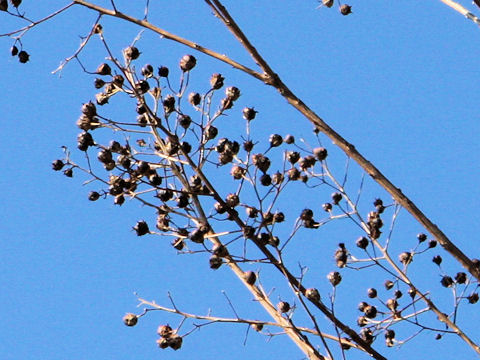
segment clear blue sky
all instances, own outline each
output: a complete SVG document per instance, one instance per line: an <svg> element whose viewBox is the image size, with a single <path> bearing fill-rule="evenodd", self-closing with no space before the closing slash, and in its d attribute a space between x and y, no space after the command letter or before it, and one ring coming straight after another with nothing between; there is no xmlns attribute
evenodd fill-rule
<svg viewBox="0 0 480 360"><path fill-rule="evenodd" d="M60 76L50 74L62 60L73 53L97 16L76 6L64 14L30 31L21 40L31 57L26 65L8 54L13 41L6 37L0 38L1 96L0 146L2 202L0 206L0 284L0 306L2 317L0 328L0 360L127 359L204 359L216 356L231 359L302 359L302 354L284 337L267 338L251 332L244 347L245 326L209 325L185 339L183 348L177 352L155 348L156 328L160 323L178 324L179 319L159 313L149 314L134 329L123 326L121 319L126 312L140 312L134 293L169 306L166 294L170 290L179 307L189 312L207 313L210 307L216 315L233 316L220 290L228 292L241 316L268 319L225 266L213 274L203 256L177 256L166 238L136 236L131 228L138 219L153 220L156 216L132 201L118 208L109 201L88 202L86 194L96 186L81 186L85 178L77 175L71 180L51 170L51 161L62 156L61 145L75 149L78 129L75 125L82 104L94 98L93 76L84 74L75 62L70 63ZM341 16L336 8L315 10L317 1L276 2L260 0L224 3L255 46L285 82L306 103L358 149L413 200L468 256L480 258L478 237L479 171L479 28L437 0L389 2L351 0L353 15ZM221 72L227 84L239 87L243 93L225 130L235 135L245 128L239 112L245 106L254 106L260 112L253 126L258 140L265 140L273 132L312 138L310 125L273 90L239 72L146 31L137 45L143 53L139 63L170 66L175 80L178 59L187 52L196 55L199 64L192 74L192 86L206 90L211 72ZM150 21L169 31L195 41L254 68L253 63L202 1L151 2ZM390 359L412 358L475 359L475 353L455 338L434 342L430 333L396 350L386 350L380 337L375 346ZM330 245L354 240L354 235L334 226L310 236L297 250L313 254L310 267L318 271L318 287L328 293L325 275L335 267L331 252L324 252L316 242L330 241ZM439 293L446 310L452 304L447 290L439 287L440 273L428 259L439 253L445 258L445 271L452 275L461 269L439 248L427 256L420 281ZM134 39L140 29L113 19L102 20L106 38L117 55ZM421 228L402 211L395 240L409 250ZM19 7L35 20L68 3L57 0L38 5L27 1ZM478 338L478 305L464 305L459 312L471 336ZM92 71L106 57L98 41L93 41L84 53L82 60ZM120 11L143 17L142 2L116 1ZM0 33L6 33L24 24L0 13ZM321 205L326 198L293 194L285 203L304 197L305 203ZM369 198L388 196L370 184L364 190ZM323 141L342 170L343 161L330 142ZM124 116L122 107L108 107L110 116ZM345 313L345 322L354 322L358 312ZM294 298L283 289L272 297ZM379 276L371 285L380 288L384 278ZM339 295L348 294L347 282ZM80 161L80 154L73 150L73 157ZM107 7L110 1L97 1Z"/></svg>

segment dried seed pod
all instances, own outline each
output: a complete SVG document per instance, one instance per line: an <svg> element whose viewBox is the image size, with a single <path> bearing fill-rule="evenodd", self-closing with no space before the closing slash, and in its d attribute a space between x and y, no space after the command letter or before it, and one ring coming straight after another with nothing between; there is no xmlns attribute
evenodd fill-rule
<svg viewBox="0 0 480 360"><path fill-rule="evenodd" d="M97 74L99 75L103 75L103 76L107 75L111 75L111 68L107 63L103 63L99 65L96 71Z"/></svg>
<svg viewBox="0 0 480 360"><path fill-rule="evenodd" d="M377 296L377 290L374 288L369 288L367 291L367 296L370 298L376 298Z"/></svg>
<svg viewBox="0 0 480 360"><path fill-rule="evenodd" d="M340 10L341 14L345 16L350 14L351 13L353 12L351 10L352 6L345 4L344 4L340 6Z"/></svg>
<svg viewBox="0 0 480 360"><path fill-rule="evenodd" d="M11 56L17 56L19 51L17 47L15 45L13 46L12 46L10 50Z"/></svg>
<svg viewBox="0 0 480 360"><path fill-rule="evenodd" d="M249 121L253 120L258 112L254 110L253 106L252 108L245 107L242 112L243 114L243 118L248 121Z"/></svg>
<svg viewBox="0 0 480 360"><path fill-rule="evenodd" d="M108 95L104 93L99 93L95 95L96 103L101 106L107 104L109 100L109 95Z"/></svg>
<svg viewBox="0 0 480 360"><path fill-rule="evenodd" d="M212 249L212 253L217 256L221 257L225 257L228 255L228 251L226 247L222 244L215 244Z"/></svg>
<svg viewBox="0 0 480 360"><path fill-rule="evenodd" d="M134 314L132 313L128 313L123 317L123 321L126 326L132 327L136 325L138 321L138 317Z"/></svg>
<svg viewBox="0 0 480 360"><path fill-rule="evenodd" d="M479 298L479 297L478 293L473 293L467 297L468 301L470 304L474 304L478 302Z"/></svg>
<svg viewBox="0 0 480 360"><path fill-rule="evenodd" d="M168 77L169 73L169 71L168 67L162 66L161 65L158 69L158 73L159 77Z"/></svg>
<svg viewBox="0 0 480 360"><path fill-rule="evenodd" d="M299 179L301 175L300 171L297 168L293 167L288 171L288 178L293 181L295 181Z"/></svg>
<svg viewBox="0 0 480 360"><path fill-rule="evenodd" d="M204 135L207 140L211 140L215 138L218 134L218 130L215 126L211 125L208 125L204 130Z"/></svg>
<svg viewBox="0 0 480 360"><path fill-rule="evenodd" d="M315 288L310 288L305 291L305 297L310 300L316 302L320 301L321 296L320 295L319 291Z"/></svg>
<svg viewBox="0 0 480 360"><path fill-rule="evenodd" d="M52 169L55 171L60 171L64 166L65 165L62 160L58 159L52 162Z"/></svg>
<svg viewBox="0 0 480 360"><path fill-rule="evenodd" d="M248 217L251 218L256 218L258 215L258 210L256 208L252 207L246 207L245 209Z"/></svg>
<svg viewBox="0 0 480 360"><path fill-rule="evenodd" d="M310 155L308 156L306 156L300 159L298 163L302 171L304 171L314 166L316 161L315 157L314 157Z"/></svg>
<svg viewBox="0 0 480 360"><path fill-rule="evenodd" d="M302 211L300 215L300 219L304 221L308 220L312 220L314 215L312 210L307 208L303 210Z"/></svg>
<svg viewBox="0 0 480 360"><path fill-rule="evenodd" d="M325 212L329 212L332 211L332 204L330 203L324 203L322 206L322 207Z"/></svg>
<svg viewBox="0 0 480 360"><path fill-rule="evenodd" d="M261 154L256 154L252 156L252 161L255 166L261 171L264 173L266 173L271 164L270 159Z"/></svg>
<svg viewBox="0 0 480 360"><path fill-rule="evenodd" d="M254 271L248 271L244 273L244 278L246 282L250 285L254 285L256 281L257 277Z"/></svg>
<svg viewBox="0 0 480 360"><path fill-rule="evenodd" d="M374 338L373 334L371 330L367 328L365 328L361 330L360 335L363 340L369 345L373 343Z"/></svg>
<svg viewBox="0 0 480 360"><path fill-rule="evenodd" d="M175 97L172 95L168 95L162 102L165 113L168 114L174 111L175 109Z"/></svg>
<svg viewBox="0 0 480 360"><path fill-rule="evenodd" d="M398 307L398 303L396 299L397 298L391 298L387 300L386 305L391 311L396 311L397 307Z"/></svg>
<svg viewBox="0 0 480 360"><path fill-rule="evenodd" d="M135 91L140 95L147 93L150 88L150 87L149 83L145 80L139 80L135 85Z"/></svg>
<svg viewBox="0 0 480 360"><path fill-rule="evenodd" d="M149 233L150 231L148 225L145 221L141 220L142 221L138 221L133 229L134 229L137 235L138 236L142 236Z"/></svg>
<svg viewBox="0 0 480 360"><path fill-rule="evenodd" d="M96 107L94 103L90 101L88 103L84 103L82 106L81 110L84 115L89 118L92 118L96 116L97 114Z"/></svg>
<svg viewBox="0 0 480 360"><path fill-rule="evenodd" d="M377 310L375 306L369 305L364 308L364 310L365 316L370 319L371 319L375 318L377 314Z"/></svg>
<svg viewBox="0 0 480 360"><path fill-rule="evenodd" d="M246 173L246 169L238 165L234 165L236 166L233 166L230 172L231 176L235 179L238 180L243 178L243 177Z"/></svg>
<svg viewBox="0 0 480 360"><path fill-rule="evenodd" d="M226 95L229 100L233 101L237 100L240 96L240 91L237 87L231 86L226 89L225 92Z"/></svg>
<svg viewBox="0 0 480 360"><path fill-rule="evenodd" d="M123 76L119 74L113 76L112 83L113 84L119 88L121 88L123 85L125 80Z"/></svg>
<svg viewBox="0 0 480 360"><path fill-rule="evenodd" d="M450 276L446 275L442 277L441 282L442 286L447 287L451 287L454 283L453 279Z"/></svg>
<svg viewBox="0 0 480 360"><path fill-rule="evenodd" d="M284 137L284 142L287 144L293 144L295 141L295 139L293 135L292 135L289 134Z"/></svg>
<svg viewBox="0 0 480 360"><path fill-rule="evenodd" d="M249 152L253 149L254 145L254 143L252 141L248 140L243 143L243 149L248 152Z"/></svg>
<svg viewBox="0 0 480 360"><path fill-rule="evenodd" d="M148 64L147 64L143 66L141 70L142 75L146 78L149 78L153 76L154 69L152 65Z"/></svg>
<svg viewBox="0 0 480 360"><path fill-rule="evenodd" d="M188 99L188 100L192 105L197 106L199 105L201 101L201 97L199 93L193 93L193 92L189 94Z"/></svg>
<svg viewBox="0 0 480 360"><path fill-rule="evenodd" d="M368 324L368 318L367 320L366 316L359 316L357 319L357 325L360 327L362 327Z"/></svg>
<svg viewBox="0 0 480 360"><path fill-rule="evenodd" d="M77 146L79 150L83 151L87 151L88 147L91 146L95 145L93 138L91 134L87 132L83 132L79 134L77 138Z"/></svg>
<svg viewBox="0 0 480 360"><path fill-rule="evenodd" d="M157 329L157 334L162 337L166 338L170 337L173 333L173 331L171 327L167 324L168 325L160 325Z"/></svg>
<svg viewBox="0 0 480 360"><path fill-rule="evenodd" d="M174 334L167 339L168 346L174 350L177 350L181 348L183 342L183 338L180 336L176 334Z"/></svg>
<svg viewBox="0 0 480 360"><path fill-rule="evenodd" d="M439 266L440 266L440 265L442 262L442 257L439 255L437 255L433 257L432 262L433 262Z"/></svg>
<svg viewBox="0 0 480 360"><path fill-rule="evenodd" d="M168 348L169 344L168 346L168 339L164 338L160 338L156 340L156 342L159 347L159 348L164 349Z"/></svg>
<svg viewBox="0 0 480 360"><path fill-rule="evenodd" d="M337 192L331 194L332 201L334 205L338 205L342 199L343 197L341 193Z"/></svg>
<svg viewBox="0 0 480 360"><path fill-rule="evenodd" d="M286 153L287 159L292 165L296 163L300 158L300 153L295 151L290 151Z"/></svg>
<svg viewBox="0 0 480 360"><path fill-rule="evenodd" d="M394 285L394 283L390 280L386 280L384 284L384 287L387 289L385 290L390 290Z"/></svg>
<svg viewBox="0 0 480 360"><path fill-rule="evenodd" d="M272 179L272 183L278 185L279 185L283 182L284 178L284 175L278 171L277 172L273 174Z"/></svg>
<svg viewBox="0 0 480 360"><path fill-rule="evenodd" d="M182 71L186 72L191 70L195 67L196 63L196 58L192 55L184 55L181 59L179 64Z"/></svg>
<svg viewBox="0 0 480 360"><path fill-rule="evenodd" d="M210 268L215 270L219 268L223 263L223 261L221 257L214 255L212 255L209 260Z"/></svg>
<svg viewBox="0 0 480 360"><path fill-rule="evenodd" d="M428 247L431 248L435 248L437 244L437 241L435 240L430 240L428 244Z"/></svg>
<svg viewBox="0 0 480 360"><path fill-rule="evenodd" d="M114 200L114 204L117 205L121 206L125 201L125 198L123 194L119 194L121 195L116 196Z"/></svg>
<svg viewBox="0 0 480 360"><path fill-rule="evenodd" d="M423 233L419 233L417 236L417 238L419 242L419 243L423 242L427 240L427 235Z"/></svg>
<svg viewBox="0 0 480 360"><path fill-rule="evenodd" d="M334 287L341 283L342 277L340 273L336 271L335 271L328 273L327 277L330 282ZM345 261L346 263L346 260Z"/></svg>
<svg viewBox="0 0 480 360"><path fill-rule="evenodd" d="M73 169L71 168L67 168L69 169L64 170L63 174L67 177L71 177L69 178L73 177Z"/></svg>
<svg viewBox="0 0 480 360"><path fill-rule="evenodd" d="M96 89L100 89L101 88L106 84L104 80L99 78L96 78L94 82L94 86Z"/></svg>
<svg viewBox="0 0 480 360"><path fill-rule="evenodd" d="M357 239L356 243L357 247L362 248L360 249L365 249L367 248L369 244L369 240L365 237L361 237Z"/></svg>
<svg viewBox="0 0 480 360"><path fill-rule="evenodd" d="M411 263L413 259L413 257L411 253L409 252L404 252L400 254L398 258L399 258L399 260L402 264L407 265Z"/></svg>
<svg viewBox="0 0 480 360"><path fill-rule="evenodd" d="M409 288L408 293L412 299L414 299L416 295L416 290L413 288Z"/></svg>
<svg viewBox="0 0 480 360"><path fill-rule="evenodd" d="M112 161L112 152L108 149L103 149L98 152L97 159L104 164L108 163Z"/></svg>
<svg viewBox="0 0 480 360"><path fill-rule="evenodd" d="M335 257L336 263L339 268L342 268L346 266L348 258L347 253L347 251L343 243L340 243L339 245L339 249L337 249L335 253Z"/></svg>
<svg viewBox="0 0 480 360"><path fill-rule="evenodd" d="M283 141L283 139L281 135L277 134L271 134L269 140L271 148L272 147L277 147L281 145Z"/></svg>
<svg viewBox="0 0 480 360"><path fill-rule="evenodd" d="M263 330L263 328L264 324L260 323L253 323L252 325L251 323L251 326L255 331L259 332Z"/></svg>
<svg viewBox="0 0 480 360"><path fill-rule="evenodd" d="M103 28L101 24L99 23L97 23L94 28L93 31L94 34L101 34L103 32Z"/></svg>
<svg viewBox="0 0 480 360"><path fill-rule="evenodd" d="M205 232L204 232L200 229L196 229L189 234L189 238L192 242L199 243L203 243L204 239Z"/></svg>
<svg viewBox="0 0 480 360"><path fill-rule="evenodd" d="M225 203L229 206L233 208L239 205L240 201L239 197L237 194L231 193L232 194L228 194L225 200Z"/></svg>
<svg viewBox="0 0 480 360"><path fill-rule="evenodd" d="M0 11L7 11L8 9L8 1L6 0L1 0L0 3Z"/></svg>
<svg viewBox="0 0 480 360"><path fill-rule="evenodd" d="M263 174L260 178L260 183L264 186L270 186L272 184L272 180L271 176L267 174Z"/></svg>
<svg viewBox="0 0 480 360"><path fill-rule="evenodd" d="M330 8L334 5L334 0L322 0L322 4L327 7Z"/></svg>
<svg viewBox="0 0 480 360"><path fill-rule="evenodd" d="M321 147L318 147L313 150L313 153L317 160L322 161L326 159L328 154L327 150L325 148Z"/></svg>
<svg viewBox="0 0 480 360"><path fill-rule="evenodd" d="M171 244L176 250L180 251L184 248L185 244L182 238L177 238L173 240Z"/></svg>
<svg viewBox="0 0 480 360"><path fill-rule="evenodd" d="M243 229L243 236L248 239L253 239L255 234L255 229L253 227L246 225Z"/></svg>
<svg viewBox="0 0 480 360"><path fill-rule="evenodd" d="M284 222L285 218L285 216L283 212L277 212L273 215L273 219L275 223L279 223Z"/></svg>
<svg viewBox="0 0 480 360"><path fill-rule="evenodd" d="M180 115L177 117L177 121L180 126L185 129L188 129L192 121L191 117L187 115Z"/></svg>
<svg viewBox="0 0 480 360"><path fill-rule="evenodd" d="M291 308L290 304L287 302L281 301L277 304L277 308L280 313L287 313Z"/></svg>
<svg viewBox="0 0 480 360"><path fill-rule="evenodd" d="M212 88L212 89L217 90L224 86L224 78L221 74L217 73L216 73L212 75L210 79L210 84Z"/></svg>
<svg viewBox="0 0 480 360"><path fill-rule="evenodd" d="M130 46L123 50L124 56L128 61L131 61L137 59L140 55L141 54L139 50L134 46Z"/></svg>
<svg viewBox="0 0 480 360"><path fill-rule="evenodd" d="M360 302L357 307L359 311L365 312L364 311L365 309L368 305L368 303L364 302Z"/></svg>
<svg viewBox="0 0 480 360"><path fill-rule="evenodd" d="M29 61L29 59L30 55L25 51L23 50L18 53L18 58L20 63L25 63Z"/></svg>
<svg viewBox="0 0 480 360"><path fill-rule="evenodd" d="M91 201L95 201L99 199L100 195L99 193L95 191L91 191L88 196L88 199Z"/></svg>
<svg viewBox="0 0 480 360"><path fill-rule="evenodd" d="M462 272L458 272L455 277L455 281L459 284L463 284L466 283L467 279L467 277L466 273Z"/></svg>

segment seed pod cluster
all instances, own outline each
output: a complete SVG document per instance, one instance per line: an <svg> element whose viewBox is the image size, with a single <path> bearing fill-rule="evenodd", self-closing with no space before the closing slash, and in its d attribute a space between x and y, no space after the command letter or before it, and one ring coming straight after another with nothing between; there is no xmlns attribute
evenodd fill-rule
<svg viewBox="0 0 480 360"><path fill-rule="evenodd" d="M178 332L174 331L168 324L166 325L160 325L157 330L157 333L160 337L156 342L161 349L165 349L169 347L173 349L173 350L177 350L181 348L183 342L183 338L176 333Z"/></svg>

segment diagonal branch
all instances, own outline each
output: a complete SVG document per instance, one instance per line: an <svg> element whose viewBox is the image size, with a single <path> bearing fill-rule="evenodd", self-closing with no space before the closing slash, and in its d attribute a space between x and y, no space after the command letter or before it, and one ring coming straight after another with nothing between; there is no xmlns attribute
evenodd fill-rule
<svg viewBox="0 0 480 360"><path fill-rule="evenodd" d="M480 281L480 270L433 222L398 188L392 183L371 163L361 154L357 151L354 145L350 143L334 130L320 117L313 111L288 88L279 77L268 65L262 57L252 45L225 8L219 0L204 0L213 10L216 16L221 20L242 45L264 72L264 82L275 87L284 98L310 121L336 145L359 164L365 172L369 175L381 186L404 208L433 236L434 236L444 249L449 253L466 269L476 278ZM441 0L445 2L452 2L449 0Z"/></svg>
<svg viewBox="0 0 480 360"><path fill-rule="evenodd" d="M475 15L469 11L464 7L458 3L454 1L450 0L439 0L441 1L445 4L461 14L478 25L480 26L480 19ZM475 3L478 5L476 1Z"/></svg>

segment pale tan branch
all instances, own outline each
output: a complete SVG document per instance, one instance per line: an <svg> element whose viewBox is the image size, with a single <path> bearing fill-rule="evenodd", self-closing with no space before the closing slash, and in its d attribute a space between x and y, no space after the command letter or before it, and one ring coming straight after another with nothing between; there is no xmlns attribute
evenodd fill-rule
<svg viewBox="0 0 480 360"><path fill-rule="evenodd" d="M480 20L479 18L457 2L450 0L439 0L442 2L475 23L480 26Z"/></svg>

